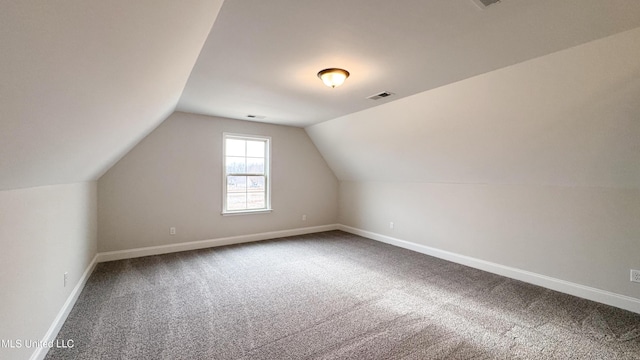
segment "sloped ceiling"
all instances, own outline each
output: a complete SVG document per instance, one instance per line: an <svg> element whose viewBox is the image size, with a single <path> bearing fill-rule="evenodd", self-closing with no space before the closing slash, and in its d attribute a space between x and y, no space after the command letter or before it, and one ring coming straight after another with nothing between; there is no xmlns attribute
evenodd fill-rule
<svg viewBox="0 0 640 360"><path fill-rule="evenodd" d="M308 127L307 131L340 180L399 182L464 183L485 184L575 186L640 189L640 47L640 29L635 29L415 95L393 102Z"/></svg>
<svg viewBox="0 0 640 360"><path fill-rule="evenodd" d="M431 151L452 151L464 163L476 164L473 157L486 153L485 163L506 161L495 146L512 138L517 149L530 139L518 130L529 127L541 137L552 136L536 126L538 119L522 117L517 129L493 108L499 106L515 111L536 110L547 116L548 130L564 133L550 142L562 152L560 142L570 131L556 129L550 119L559 117L568 105L536 106L543 99L534 96L519 106L494 99L494 93L515 96L509 89L524 85L507 79L499 69L540 57L545 68L555 69L555 52L640 27L640 0L505 0L482 11L469 0L428 1L416 0L288 1L284 0L204 0L114 0L2 1L0 16L0 190L95 180L175 110L242 119L248 114L267 116L262 121L303 127L344 116L348 117L309 130L342 179L361 178L365 170L358 170L365 162L376 168L375 160L362 158L348 143L329 148L329 138L343 136L330 130L332 126L371 128L358 111L372 107L381 135L368 130L349 139L362 146L391 131L417 142L416 133L459 123L461 127L472 113L456 113L469 107L480 121L495 121L495 134L471 122L490 144L476 155L449 148L457 141L470 152L482 145L447 130L440 133L449 140L430 138ZM468 168L453 169L441 164L447 158L433 156L421 176L435 173L434 180L486 178L481 162ZM586 95L566 95L554 87L554 71L545 76L533 68L531 73L515 73L559 98L570 97L575 108L589 103ZM345 67L353 73L343 87L328 89L315 77L318 70L332 66ZM389 157L402 150L411 156L424 149L384 140L367 151ZM592 87L595 92L635 95L634 80L612 84L605 78L603 84ZM397 109L400 119L414 117L410 111L435 115L404 122L406 128L394 129L395 123L382 114L389 109ZM466 79L458 90L468 92L467 96L448 94L449 103L434 101L454 83ZM590 178L589 183L626 183L635 177L622 176L615 179ZM364 98L384 90L395 92L396 96L375 102ZM637 116L637 107L614 96L610 101ZM615 153L593 154L600 167L609 159L619 166ZM404 100L415 94L434 107L426 109ZM565 91L583 93L581 80L574 80ZM588 153L606 146L593 137L591 147L582 144ZM477 85L478 74L488 75L496 84ZM570 156L565 154L552 163L559 167L569 164ZM625 159L634 154L621 147L618 152ZM454 112L438 108L447 105L460 107ZM584 108L609 113L609 107ZM389 170L404 170L392 163ZM583 61L576 54L570 62ZM338 149L345 159L337 161Z"/></svg>
<svg viewBox="0 0 640 360"><path fill-rule="evenodd" d="M222 4L222 0L108 0L63 0L57 1L21 0L2 2L0 6L0 117L0 190L93 180L97 178L174 110L192 68Z"/></svg>
<svg viewBox="0 0 640 360"><path fill-rule="evenodd" d="M365 109L477 75L634 28L640 26L640 0L504 0L481 11L472 0L348 0L299 1L283 0L235 0L225 2L180 100L178 110L203 114L243 119L249 114L266 116L262 121L303 127ZM343 67L351 72L351 76L343 86L335 89L326 88L316 76L317 72L328 67ZM382 91L391 91L397 95L374 102L365 98Z"/></svg>

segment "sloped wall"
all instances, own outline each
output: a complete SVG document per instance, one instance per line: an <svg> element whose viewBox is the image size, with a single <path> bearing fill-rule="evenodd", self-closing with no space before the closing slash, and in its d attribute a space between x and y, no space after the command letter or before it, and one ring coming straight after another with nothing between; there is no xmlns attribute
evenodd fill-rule
<svg viewBox="0 0 640 360"><path fill-rule="evenodd" d="M333 224L337 222L337 199L338 181L303 129L290 127L219 118L177 112L172 115L104 175L98 183L99 252L113 251L193 241ZM265 214L222 216L222 132L270 136L272 140L271 196L273 212ZM169 233L169 227L177 227L177 234L172 237ZM302 214L307 214L307 221L302 221Z"/></svg>
<svg viewBox="0 0 640 360"><path fill-rule="evenodd" d="M0 40L2 47L0 54L0 76L3 84L0 91L0 190L96 180L174 110L194 65L222 4L223 0L190 0L184 1L148 0L116 1L3 1L0 5Z"/></svg>
<svg viewBox="0 0 640 360"><path fill-rule="evenodd" d="M306 130L340 180L340 223L365 230L633 297L640 299L640 285L629 282L629 269L640 267L640 126L640 28L519 64L310 127Z"/></svg>

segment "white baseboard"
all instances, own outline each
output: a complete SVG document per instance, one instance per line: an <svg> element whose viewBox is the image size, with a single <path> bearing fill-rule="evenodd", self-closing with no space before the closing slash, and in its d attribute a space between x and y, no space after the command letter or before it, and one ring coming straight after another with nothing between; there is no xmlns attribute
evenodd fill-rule
<svg viewBox="0 0 640 360"><path fill-rule="evenodd" d="M340 230L368 238L475 268L583 298L628 310L633 312L640 313L640 299L614 293L522 270L442 250L339 224L326 225L269 232L174 244L118 251L98 253L86 269L61 309L44 337L43 342L55 341L57 335L73 307L97 263L101 262L155 255L242 243L335 230ZM48 348L39 348L31 355L30 360L43 360L47 354Z"/></svg>
<svg viewBox="0 0 640 360"><path fill-rule="evenodd" d="M379 234L340 224L337 229L371 239L418 252L478 269L529 283L564 293L635 312L640 314L640 299L635 298L587 286L539 274L455 253Z"/></svg>
<svg viewBox="0 0 640 360"><path fill-rule="evenodd" d="M255 234L234 236L207 240L196 241L156 246L98 253L98 262L102 262L126 259L184 251L185 251L250 242L272 239L283 237L307 234L338 229L338 224L325 225L261 233Z"/></svg>
<svg viewBox="0 0 640 360"><path fill-rule="evenodd" d="M43 339L43 343L47 343L51 341L55 341L56 337L76 302L95 266L100 262L140 257L144 256L155 255L213 247L272 239L283 237L307 234L338 229L338 224L327 225L269 232L198 241L118 251L97 253L86 269L64 304L45 335ZM44 359L48 351L46 347L36 348L29 360L40 360Z"/></svg>
<svg viewBox="0 0 640 360"><path fill-rule="evenodd" d="M58 313L56 317L43 338L43 343L48 343L55 340L60 330L67 318L95 267L97 263L98 255L96 255L92 260L83 273L81 277ZM37 347L36 349L30 358L30 360L40 360L44 359L49 349L48 347Z"/></svg>

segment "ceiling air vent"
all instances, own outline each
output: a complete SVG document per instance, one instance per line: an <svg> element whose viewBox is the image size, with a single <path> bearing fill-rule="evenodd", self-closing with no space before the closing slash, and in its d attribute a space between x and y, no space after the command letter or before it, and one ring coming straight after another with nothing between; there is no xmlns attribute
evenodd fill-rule
<svg viewBox="0 0 640 360"><path fill-rule="evenodd" d="M491 5L502 2L500 1L502 0L472 0L479 8L483 9Z"/></svg>
<svg viewBox="0 0 640 360"><path fill-rule="evenodd" d="M386 92L383 92L369 96L367 99L376 100L383 98L389 97L389 96L393 95L393 93L385 91Z"/></svg>

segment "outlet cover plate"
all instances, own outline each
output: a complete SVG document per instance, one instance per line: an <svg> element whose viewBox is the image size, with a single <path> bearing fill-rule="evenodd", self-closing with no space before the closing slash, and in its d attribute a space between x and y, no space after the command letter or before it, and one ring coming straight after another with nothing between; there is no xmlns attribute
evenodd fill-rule
<svg viewBox="0 0 640 360"><path fill-rule="evenodd" d="M637 270L631 269L630 274L631 276L630 281L638 283L640 283L640 270Z"/></svg>

